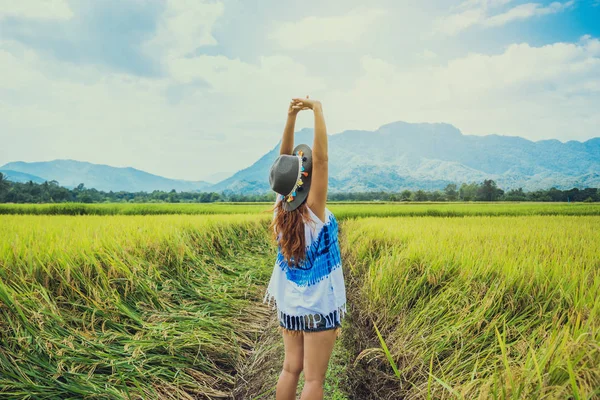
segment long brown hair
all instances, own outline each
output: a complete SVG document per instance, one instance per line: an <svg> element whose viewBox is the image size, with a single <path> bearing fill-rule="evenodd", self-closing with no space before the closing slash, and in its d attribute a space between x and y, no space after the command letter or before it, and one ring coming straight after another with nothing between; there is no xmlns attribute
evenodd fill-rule
<svg viewBox="0 0 600 400"><path fill-rule="evenodd" d="M276 213L275 217L271 223L270 228L272 229L274 241L278 243L282 253L289 266L293 266L291 260L292 256L295 265L305 258L306 245L305 236L305 227L304 223L311 220L307 205L305 200L299 207L291 211L287 211L283 208L284 200L280 200L273 209ZM278 240L280 234L282 236Z"/></svg>

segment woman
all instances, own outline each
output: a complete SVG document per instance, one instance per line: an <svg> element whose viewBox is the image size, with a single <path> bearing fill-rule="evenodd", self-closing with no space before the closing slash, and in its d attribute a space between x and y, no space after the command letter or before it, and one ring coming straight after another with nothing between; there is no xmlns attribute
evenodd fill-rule
<svg viewBox="0 0 600 400"><path fill-rule="evenodd" d="M279 156L272 166L270 172L270 186L277 194L272 225L274 238L278 245L278 255L264 301L274 299L277 307L280 329L283 337L285 352L283 367L277 384L276 400L295 399L300 372L304 371L305 382L301 399L322 399L325 375L336 337L340 334L341 321L346 310L346 295L338 239L338 227L336 219L326 207L328 180L328 146L326 129L321 102L310 99L294 98L290 104ZM312 149L303 143L294 148L294 128L297 113L302 110L312 110L314 114L314 140Z"/></svg>

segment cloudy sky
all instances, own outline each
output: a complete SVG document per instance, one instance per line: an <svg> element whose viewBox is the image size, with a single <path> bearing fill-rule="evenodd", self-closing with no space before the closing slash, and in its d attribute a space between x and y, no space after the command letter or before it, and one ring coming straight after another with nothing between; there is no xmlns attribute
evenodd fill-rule
<svg viewBox="0 0 600 400"><path fill-rule="evenodd" d="M525 1L509 0L436 0L328 1L235 0L213 1L187 0L0 0L0 165L12 161L80 160L117 166L129 166L171 178L197 180L246 167L275 145L280 138L290 97L306 95L322 100L330 134L349 129L374 129L393 121L452 123L466 134L484 135L493 133L534 139L584 140L600 135L600 0ZM298 128L312 126L311 115L305 112L298 120Z"/></svg>

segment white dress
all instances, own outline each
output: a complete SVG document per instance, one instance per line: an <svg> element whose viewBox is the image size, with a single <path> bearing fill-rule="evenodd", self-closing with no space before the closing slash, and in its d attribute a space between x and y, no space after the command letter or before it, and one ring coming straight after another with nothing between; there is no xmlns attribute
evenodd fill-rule
<svg viewBox="0 0 600 400"><path fill-rule="evenodd" d="M341 321L346 311L346 293L338 237L338 225L336 219L329 209L325 210L325 221L321 221L309 207L311 222L305 222L306 258L298 265L288 266L279 248L277 257L266 293L263 302L274 300L273 306L277 308L280 326L292 330L315 331L330 329L341 326Z"/></svg>

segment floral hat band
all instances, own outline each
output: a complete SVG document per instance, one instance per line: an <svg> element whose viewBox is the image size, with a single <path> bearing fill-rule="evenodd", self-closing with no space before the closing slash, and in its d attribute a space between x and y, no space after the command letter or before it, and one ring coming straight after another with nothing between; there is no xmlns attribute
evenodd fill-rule
<svg viewBox="0 0 600 400"><path fill-rule="evenodd" d="M304 155L303 150L298 150L296 153L298 160L299 165L297 179L295 184L293 188L288 195L285 196L281 195L282 199L289 203L293 201L297 194L297 191L300 192L304 190L303 186L304 182L303 181L303 177L308 177L309 173L305 171L304 162L308 159Z"/></svg>
<svg viewBox="0 0 600 400"><path fill-rule="evenodd" d="M291 211L298 207L307 197L310 188L312 167L312 151L308 145L300 144L294 149L293 154L282 154L276 159L271 168L269 180L271 188L279 194L278 198L284 202L283 208L287 211Z"/></svg>

